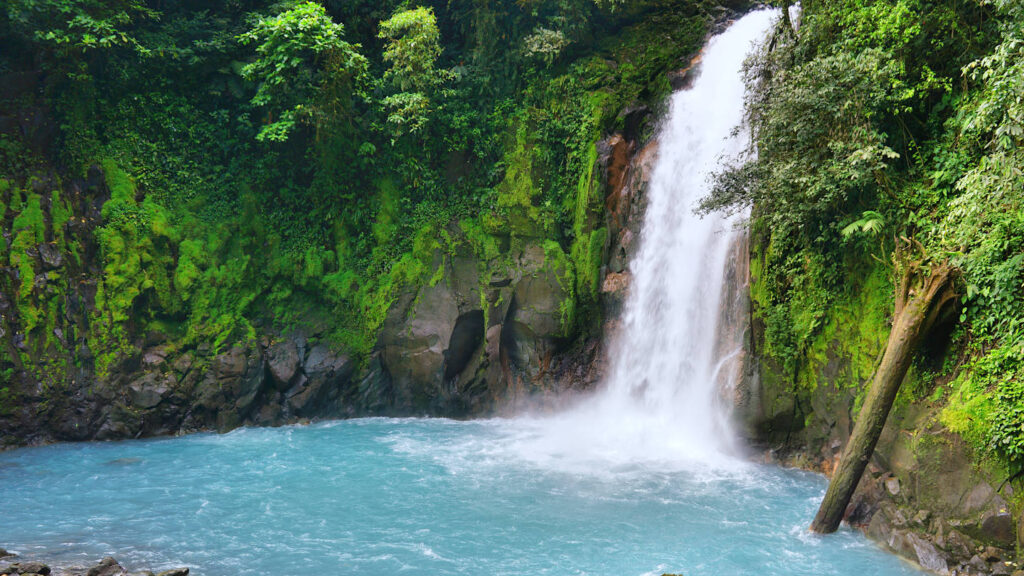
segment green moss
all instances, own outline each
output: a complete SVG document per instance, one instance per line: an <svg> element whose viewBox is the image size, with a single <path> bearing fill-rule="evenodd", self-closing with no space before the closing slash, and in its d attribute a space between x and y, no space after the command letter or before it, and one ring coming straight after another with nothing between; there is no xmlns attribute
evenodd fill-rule
<svg viewBox="0 0 1024 576"><path fill-rule="evenodd" d="M1024 445L1020 431L1024 429L1024 341L1006 342L984 354L977 354L969 360L949 386L950 396L940 415L940 421L951 430L961 435L973 447L981 453L995 453L1013 466L1019 467L1024 466Z"/></svg>
<svg viewBox="0 0 1024 576"><path fill-rule="evenodd" d="M567 337L573 334L576 326L577 302L575 291L575 275L571 260L565 253L557 242L548 240L543 243L543 247L545 254L545 267L553 272L564 295L560 307L560 313L561 335Z"/></svg>
<svg viewBox="0 0 1024 576"><path fill-rule="evenodd" d="M399 191L392 179L387 178L377 181L378 197L378 209L376 218L373 223L373 235L378 245L386 245L393 241L399 217Z"/></svg>
<svg viewBox="0 0 1024 576"><path fill-rule="evenodd" d="M535 205L535 199L542 195L542 189L534 179L534 145L529 136L527 123L521 121L515 126L514 142L504 159L505 175L501 183L496 187L498 207L505 213L507 225L512 232L524 236L538 236L551 227L551 216Z"/></svg>
<svg viewBox="0 0 1024 576"><path fill-rule="evenodd" d="M485 263L496 258L500 255L500 246L497 238L486 231L484 226L479 219L466 218L459 220L459 227L463 235L477 257Z"/></svg>
<svg viewBox="0 0 1024 576"><path fill-rule="evenodd" d="M65 227L72 217L72 212L69 206L64 200L59 190L53 190L51 194L50 209L50 219L53 238L59 248L63 249L67 248L65 237Z"/></svg>

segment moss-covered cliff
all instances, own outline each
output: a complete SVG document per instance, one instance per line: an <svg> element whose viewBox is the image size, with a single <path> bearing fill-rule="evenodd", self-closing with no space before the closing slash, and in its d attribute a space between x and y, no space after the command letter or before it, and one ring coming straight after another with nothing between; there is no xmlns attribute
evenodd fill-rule
<svg viewBox="0 0 1024 576"><path fill-rule="evenodd" d="M0 9L0 347L0 433L8 444L56 439L110 438L356 414L480 414L558 386L581 386L600 328L599 288L611 239L604 206L610 153L604 137L618 133L621 150L649 136L652 114L670 88L671 76L701 44L711 26L742 3L662 2L427 3L417 8L395 3L172 3L17 0Z"/></svg>
<svg viewBox="0 0 1024 576"><path fill-rule="evenodd" d="M1021 6L1019 2L804 2L801 16L791 26L781 25L765 50L749 67L750 113L759 159L726 171L704 208L752 206L751 284L753 348L759 360L746 411L751 436L783 460L831 473L850 433L893 322L895 292L909 248L918 264L955 269L958 300L930 328L903 383L874 458L846 515L889 546L933 570L1004 574L1018 544L1022 461L1018 447L1024 437L1020 419L1024 312L1024 193L1021 118ZM1003 551L984 552L989 544Z"/></svg>

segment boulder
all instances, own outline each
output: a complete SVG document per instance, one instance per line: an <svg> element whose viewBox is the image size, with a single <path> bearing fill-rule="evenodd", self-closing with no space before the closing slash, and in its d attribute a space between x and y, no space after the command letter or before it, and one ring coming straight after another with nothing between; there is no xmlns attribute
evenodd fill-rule
<svg viewBox="0 0 1024 576"><path fill-rule="evenodd" d="M180 377L184 377L189 371L193 365L194 359L191 353L184 353L176 358L173 363L172 367L177 372Z"/></svg>
<svg viewBox="0 0 1024 576"><path fill-rule="evenodd" d="M942 574L948 572L948 565L945 555L941 552L929 541L916 534L911 532L906 535L907 540L913 548L916 558L917 563L927 570Z"/></svg>
<svg viewBox="0 0 1024 576"><path fill-rule="evenodd" d="M164 398L168 393L169 389L165 380L158 373L146 373L140 378L131 382L128 386L127 393L130 401L133 406L143 409L150 409L156 407Z"/></svg>
<svg viewBox="0 0 1024 576"><path fill-rule="evenodd" d="M459 307L455 291L447 282L440 282L432 286L422 287L406 309L397 305L390 310L380 337L382 346L380 359L394 386L396 407L400 411L406 413L422 413L430 411L432 400L438 396L449 339L459 314Z"/></svg>
<svg viewBox="0 0 1024 576"><path fill-rule="evenodd" d="M88 570L85 576L122 576L128 573L114 558L108 556L102 559L99 563Z"/></svg>
<svg viewBox="0 0 1024 576"><path fill-rule="evenodd" d="M143 354L142 361L143 366L147 368L154 368L162 365L166 361L167 351L165 347L159 347L148 350Z"/></svg>
<svg viewBox="0 0 1024 576"><path fill-rule="evenodd" d="M234 346L228 352L218 355L213 359L212 366L213 372L218 380L226 380L239 378L245 373L246 365L246 360L245 349L240 346Z"/></svg>
<svg viewBox="0 0 1024 576"><path fill-rule="evenodd" d="M184 567L182 568L177 568L160 572L156 576L189 576L189 568Z"/></svg>
<svg viewBox="0 0 1024 576"><path fill-rule="evenodd" d="M300 360L298 348L294 340L288 339L271 345L267 350L267 364L272 378L277 386L278 390L286 390L298 371Z"/></svg>
<svg viewBox="0 0 1024 576"><path fill-rule="evenodd" d="M12 574L35 574L46 575L50 574L51 570L47 565L39 562L33 562L22 562L11 564L7 570Z"/></svg>
<svg viewBox="0 0 1024 576"><path fill-rule="evenodd" d="M1012 517L1005 507L1003 509L987 512L982 518L979 528L979 535L984 539L998 544L1005 547L1012 547L1015 542L1014 522Z"/></svg>
<svg viewBox="0 0 1024 576"><path fill-rule="evenodd" d="M56 244L52 243L42 243L44 244L39 244L37 248L40 260L43 264L45 269L49 270L53 270L62 266L63 262L63 256Z"/></svg>

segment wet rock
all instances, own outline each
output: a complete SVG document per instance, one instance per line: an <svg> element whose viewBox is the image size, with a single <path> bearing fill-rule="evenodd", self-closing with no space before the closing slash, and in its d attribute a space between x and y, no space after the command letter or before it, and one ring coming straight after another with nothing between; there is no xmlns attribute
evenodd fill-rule
<svg viewBox="0 0 1024 576"><path fill-rule="evenodd" d="M13 574L35 574L48 575L51 571L50 567L40 562L22 562L11 564L7 569Z"/></svg>
<svg viewBox="0 0 1024 576"><path fill-rule="evenodd" d="M37 249L40 259L46 270L53 270L61 267L63 263L63 256L56 244L51 243L38 244Z"/></svg>
<svg viewBox="0 0 1024 576"><path fill-rule="evenodd" d="M257 346L249 352L246 362L246 369L243 377L235 382L232 388L233 394L238 398L235 402L235 409L240 414L247 414L256 402L263 391L267 369L265 369L264 358Z"/></svg>
<svg viewBox="0 0 1024 576"><path fill-rule="evenodd" d="M971 554L971 550L975 548L975 543L969 538L956 530L950 530L944 541L944 548L953 556L959 558L969 558Z"/></svg>
<svg viewBox="0 0 1024 576"><path fill-rule="evenodd" d="M272 345L267 350L267 362L270 373L279 390L285 390L293 379L299 367L299 352L296 343L289 339Z"/></svg>
<svg viewBox="0 0 1024 576"><path fill-rule="evenodd" d="M976 554L969 559L964 566L977 573L988 574L988 564L980 554Z"/></svg>
<svg viewBox="0 0 1024 576"><path fill-rule="evenodd" d="M1012 566L1005 562L998 562L990 565L989 569L991 576L1011 576L1013 570Z"/></svg>
<svg viewBox="0 0 1024 576"><path fill-rule="evenodd" d="M907 533L906 538L914 550L917 562L923 567L928 570L939 573L945 573L949 570L945 555L941 552L929 541L914 533Z"/></svg>
<svg viewBox="0 0 1024 576"><path fill-rule="evenodd" d="M240 346L235 346L226 353L216 356L212 363L213 372L218 380L226 380L239 378L244 374L246 367L246 361L245 350Z"/></svg>
<svg viewBox="0 0 1024 576"><path fill-rule="evenodd" d="M85 576L122 576L126 574L125 570L113 557L104 557L99 563L88 570Z"/></svg>
<svg viewBox="0 0 1024 576"><path fill-rule="evenodd" d="M165 363L167 352L165 348L156 348L147 351L143 354L142 361L143 366L150 368L155 368Z"/></svg>
<svg viewBox="0 0 1024 576"><path fill-rule="evenodd" d="M159 572L156 576L189 576L189 568L184 567L182 568L177 568L165 571Z"/></svg>
<svg viewBox="0 0 1024 576"><path fill-rule="evenodd" d="M431 411L432 402L438 395L442 384L445 354L456 321L459 315L460 291L464 287L448 282L440 282L435 285L421 288L417 294L407 293L401 295L398 302L390 309L380 336L382 368L388 373L395 393L396 409L406 413L422 413ZM443 266L443 256L437 254L433 266Z"/></svg>
<svg viewBox="0 0 1024 576"><path fill-rule="evenodd" d="M163 400L169 389L159 374L155 373L147 373L142 378L132 381L128 386L127 393L132 405L144 409L150 409L155 407Z"/></svg>
<svg viewBox="0 0 1024 576"><path fill-rule="evenodd" d="M992 499L995 493L991 486L988 483L980 482L972 488L965 497L962 504L962 510L964 514L970 514L978 511L984 508Z"/></svg>
<svg viewBox="0 0 1024 576"><path fill-rule="evenodd" d="M1003 557L1003 552L997 548L991 546L987 546L981 554L981 558L986 562L998 562L1002 561Z"/></svg>
<svg viewBox="0 0 1024 576"><path fill-rule="evenodd" d="M463 372L483 342L485 334L484 315L483 310L472 310L461 315L457 318L449 339L449 345L445 352L444 380L449 382Z"/></svg>
<svg viewBox="0 0 1024 576"><path fill-rule="evenodd" d="M184 353L174 360L172 367L181 377L188 373L192 366L194 361L193 357L191 353Z"/></svg>
<svg viewBox="0 0 1024 576"><path fill-rule="evenodd" d="M998 511L986 513L983 517L980 524L980 537L1007 547L1013 546L1015 541L1014 524L1012 517L1005 508Z"/></svg>
<svg viewBox="0 0 1024 576"><path fill-rule="evenodd" d="M7 551L6 549L0 548L0 558L12 557L16 555L12 553Z"/></svg>

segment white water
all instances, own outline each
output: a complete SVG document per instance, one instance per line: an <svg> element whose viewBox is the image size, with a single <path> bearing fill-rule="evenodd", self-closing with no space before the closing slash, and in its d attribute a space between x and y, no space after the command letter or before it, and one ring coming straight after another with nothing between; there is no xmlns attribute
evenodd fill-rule
<svg viewBox="0 0 1024 576"><path fill-rule="evenodd" d="M611 350L611 371L598 394L558 416L529 420L537 435L519 445L521 456L565 467L584 469L655 462L665 466L716 468L737 466L726 401L722 401L722 375L736 373L729 365L738 355L740 342L723 345L718 324L728 254L736 233L733 220L720 215L696 216L693 210L698 200L709 192L710 176L725 162L736 159L744 152L747 135L743 129L744 87L741 65L749 53L766 35L778 14L766 9L743 17L706 45L698 76L690 89L674 93L659 140L659 153L651 178L640 249L631 266L632 282L620 332Z"/></svg>

